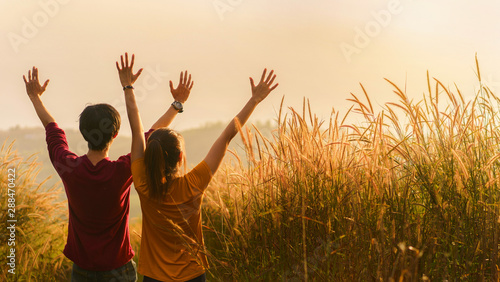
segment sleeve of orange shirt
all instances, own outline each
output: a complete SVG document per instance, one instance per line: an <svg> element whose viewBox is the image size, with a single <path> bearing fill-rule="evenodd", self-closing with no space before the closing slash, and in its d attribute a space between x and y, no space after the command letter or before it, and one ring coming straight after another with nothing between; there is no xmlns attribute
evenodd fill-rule
<svg viewBox="0 0 500 282"><path fill-rule="evenodd" d="M205 161L202 161L185 176L186 179L190 186L195 188L199 190L199 191L203 193L207 187L212 177L212 173L209 166L208 165Z"/></svg>
<svg viewBox="0 0 500 282"><path fill-rule="evenodd" d="M139 158L134 161L131 166L132 175L135 188L139 194L146 194L148 189L147 188L147 184L146 173L145 169L144 158Z"/></svg>

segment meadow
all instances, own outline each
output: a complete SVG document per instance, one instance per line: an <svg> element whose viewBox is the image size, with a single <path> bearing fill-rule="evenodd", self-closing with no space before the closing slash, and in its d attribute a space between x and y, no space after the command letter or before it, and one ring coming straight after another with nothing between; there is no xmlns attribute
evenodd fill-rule
<svg viewBox="0 0 500 282"><path fill-rule="evenodd" d="M242 128L240 134L246 149L246 155L233 154L233 158L216 174L205 195L203 212L205 241L211 267L208 271L209 281L495 281L499 279L500 167L499 98L482 82L480 71L477 66L479 87L474 99L467 101L457 87L450 88L427 74L428 90L420 100L411 100L402 88L387 79L394 89L394 102L386 103L381 112L375 112L368 94L361 85L362 95L352 95L353 107L345 114L334 111L329 120L319 120L305 101L302 109L286 109L282 104L272 136L264 137L257 128ZM0 228L6 229L6 168L17 165L20 176L17 186L18 217L20 221L18 235L19 281L58 281L68 278L71 264L61 253L65 239L65 202L52 203L60 189L39 189L44 185L31 180L37 168L36 162L21 159L5 145L0 152L3 163L0 169L2 216ZM135 250L139 249L140 222L131 226ZM1 232L0 256L5 258L8 251ZM3 263L0 279L9 278ZM353 114L360 121L353 123L346 122Z"/></svg>
<svg viewBox="0 0 500 282"><path fill-rule="evenodd" d="M428 91L421 100L411 101L403 90L391 81L397 101L388 103L380 113L375 113L369 98L362 85L363 97L352 95L353 106L348 114L361 115L362 121L356 124L345 124L346 117L334 112L330 120L317 120L305 101L302 111L279 112L277 129L271 139L260 137L258 130L242 132L247 148L248 164L236 161L217 176L206 196L205 217L207 228L204 234L213 265L211 273L222 280L261 281L464 281L498 280L499 270L498 248L500 191L499 167L500 121L498 114L499 99L482 81L478 66L477 73L480 87L473 100L467 102L458 88L450 89L427 73Z"/></svg>

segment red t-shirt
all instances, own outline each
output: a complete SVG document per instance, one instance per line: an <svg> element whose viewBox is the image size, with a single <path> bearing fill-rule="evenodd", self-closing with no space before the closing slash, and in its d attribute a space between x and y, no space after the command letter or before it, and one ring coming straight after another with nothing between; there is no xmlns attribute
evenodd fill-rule
<svg viewBox="0 0 500 282"><path fill-rule="evenodd" d="M134 255L130 242L129 230L130 186L132 182L130 154L122 156L114 162L108 158L102 160L94 166L86 155L78 156L69 150L65 132L55 123L49 123L46 127L46 140L51 161L62 180L68 200L69 214L68 236L66 245L63 252L69 259L82 268L91 271L108 271L119 267L127 263Z"/></svg>

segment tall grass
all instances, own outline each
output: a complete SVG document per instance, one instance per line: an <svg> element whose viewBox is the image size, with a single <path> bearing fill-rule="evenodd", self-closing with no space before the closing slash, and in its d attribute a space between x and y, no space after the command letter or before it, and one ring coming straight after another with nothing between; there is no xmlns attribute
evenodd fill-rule
<svg viewBox="0 0 500 282"><path fill-rule="evenodd" d="M67 226L66 211L66 203L58 200L61 190L55 187L46 188L44 182L39 183L35 180L40 167L33 156L24 159L16 154L12 149L14 142L7 146L5 142L0 150L0 201L2 209L0 216L0 259L1 263L0 281L65 281L69 278L68 274L71 266L69 261L62 253L66 239ZM13 218L8 217L8 176L10 168L15 168L16 172L15 181L15 196L16 204L15 211L16 227L15 246L9 246L7 240L11 234L6 227L10 224L6 221ZM15 248L16 262L15 274L9 273L7 263L11 248Z"/></svg>
<svg viewBox="0 0 500 282"><path fill-rule="evenodd" d="M211 259L210 275L219 280L233 279L239 281L294 281L301 280L324 281L453 281L462 280L475 281L499 279L499 212L500 202L499 131L498 98L482 83L478 67L480 88L474 100L466 102L457 86L451 90L438 80L428 77L428 91L420 101L414 102L394 83L390 81L398 101L386 104L381 112L376 113L363 86L364 99L352 94L353 107L344 118L334 111L330 120L320 121L305 102L301 114L293 109L286 114L281 109L278 119L278 127L271 139L264 138L257 129L253 133L248 130L242 133L247 150L248 163L237 160L216 175L207 192L204 213L205 225L205 239ZM353 125L345 123L348 115L360 115L364 121Z"/></svg>

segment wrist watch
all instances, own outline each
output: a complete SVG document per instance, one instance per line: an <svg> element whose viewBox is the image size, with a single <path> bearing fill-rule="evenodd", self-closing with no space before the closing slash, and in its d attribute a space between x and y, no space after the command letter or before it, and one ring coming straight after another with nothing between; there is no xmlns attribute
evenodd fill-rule
<svg viewBox="0 0 500 282"><path fill-rule="evenodd" d="M183 111L183 105L182 103L178 101L174 101L171 105L179 112L177 113L182 113Z"/></svg>

